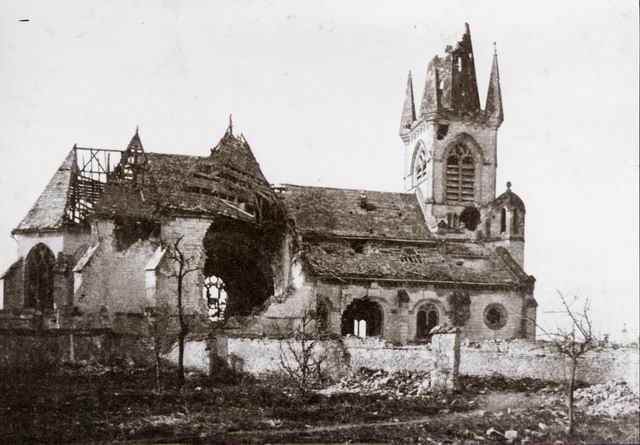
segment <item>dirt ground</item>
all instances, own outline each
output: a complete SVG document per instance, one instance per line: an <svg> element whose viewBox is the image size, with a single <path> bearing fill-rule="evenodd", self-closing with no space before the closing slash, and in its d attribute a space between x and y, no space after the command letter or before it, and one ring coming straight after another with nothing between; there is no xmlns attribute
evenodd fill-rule
<svg viewBox="0 0 640 445"><path fill-rule="evenodd" d="M311 393L302 397L278 378L262 381L232 373L210 377L192 375L182 390L175 388L173 374L163 374L163 392L155 392L153 370L111 368L88 366L65 366L55 370L35 370L28 372L3 372L0 376L0 421L3 443L397 443L505 443L505 431L517 431L517 442L550 443L560 440L566 443L636 443L640 441L637 414L615 416L577 414L576 434L572 438L566 435L567 416L562 387L534 380L508 381L501 379L462 379L460 390L450 395L421 394L417 396L405 396L389 393L380 394L367 392L323 394Z"/></svg>

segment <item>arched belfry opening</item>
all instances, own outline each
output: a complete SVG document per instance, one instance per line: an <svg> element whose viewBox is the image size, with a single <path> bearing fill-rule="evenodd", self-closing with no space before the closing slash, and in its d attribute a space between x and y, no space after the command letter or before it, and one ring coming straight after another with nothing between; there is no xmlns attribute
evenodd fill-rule
<svg viewBox="0 0 640 445"><path fill-rule="evenodd" d="M24 304L25 308L31 308L40 310L53 309L54 303L53 298L55 257L51 250L44 244L40 243L33 247L27 256L25 263L25 280L24 285L25 299Z"/></svg>
<svg viewBox="0 0 640 445"><path fill-rule="evenodd" d="M362 337L371 336L377 336L382 334L383 322L383 311L380 305L373 301L365 299L356 299L343 311L341 326L341 332L342 336L351 335Z"/></svg>
<svg viewBox="0 0 640 445"><path fill-rule="evenodd" d="M258 313L267 299L274 294L274 272L272 266L275 257L280 253L283 235L279 230L257 225L253 223L224 217L219 217L209 228L205 236L203 244L205 256L203 292L207 298L211 317L216 320L225 320L233 316L245 316Z"/></svg>

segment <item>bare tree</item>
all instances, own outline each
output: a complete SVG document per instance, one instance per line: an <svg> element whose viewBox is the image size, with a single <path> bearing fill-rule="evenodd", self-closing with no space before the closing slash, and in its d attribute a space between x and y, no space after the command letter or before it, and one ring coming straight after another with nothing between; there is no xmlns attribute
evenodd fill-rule
<svg viewBox="0 0 640 445"><path fill-rule="evenodd" d="M183 300L184 279L188 275L193 272L200 270L199 261L199 254L188 256L180 244L185 236L180 236L172 243L165 245L166 251L166 258L172 262L173 267L169 276L175 278L177 283L177 298L176 305L178 317L178 371L177 375L179 388L183 386L185 380L184 367L184 352L185 340L189 332L189 325L185 318Z"/></svg>
<svg viewBox="0 0 640 445"><path fill-rule="evenodd" d="M327 350L318 343L320 337L314 312L305 310L300 319L300 323L280 344L280 364L289 380L301 394L307 394L313 384L323 380L324 374L323 366L327 360Z"/></svg>
<svg viewBox="0 0 640 445"><path fill-rule="evenodd" d="M590 308L589 299L585 300L583 307L579 310L572 309L572 305L576 302L577 297L574 297L573 301L569 302L561 292L558 292L563 308L559 313L563 314L569 317L571 324L569 328L557 328L553 331L547 331L538 325L544 334L548 336L551 342L559 354L565 357L569 361L568 394L569 422L569 434L574 434L574 393L576 381L576 372L579 361L590 351L596 350L600 348L602 343L596 336L593 330L592 321L590 315Z"/></svg>

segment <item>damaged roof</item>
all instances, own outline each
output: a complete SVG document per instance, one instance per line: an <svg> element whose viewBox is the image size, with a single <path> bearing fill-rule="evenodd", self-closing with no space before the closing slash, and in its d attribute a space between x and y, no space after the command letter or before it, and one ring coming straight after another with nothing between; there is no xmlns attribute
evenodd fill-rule
<svg viewBox="0 0 640 445"><path fill-rule="evenodd" d="M470 285L492 287L517 287L530 285L532 280L508 254L499 250L494 251L478 243L433 243L414 245L403 243L384 244L371 242L366 246L351 246L345 242L316 242L307 244L304 256L310 273L319 278L346 280L361 279L385 281L424 282L443 284Z"/></svg>
<svg viewBox="0 0 640 445"><path fill-rule="evenodd" d="M221 140L211 151L210 156L197 156L151 153L145 153L145 165L138 170L144 170L146 176L133 188L131 183L114 181L108 184L98 206L97 213L104 215L114 215L149 216L159 212L173 212L204 215L223 215L244 220L254 220L256 202L260 198L273 202L277 201L254 156L246 140L242 136L238 137L234 136L229 128Z"/></svg>
<svg viewBox="0 0 640 445"><path fill-rule="evenodd" d="M416 196L412 193L400 193L317 187L287 185L283 186L280 195L283 199L289 215L294 220L298 232L304 235L315 234L342 237L377 239L413 240L417 241L431 238Z"/></svg>

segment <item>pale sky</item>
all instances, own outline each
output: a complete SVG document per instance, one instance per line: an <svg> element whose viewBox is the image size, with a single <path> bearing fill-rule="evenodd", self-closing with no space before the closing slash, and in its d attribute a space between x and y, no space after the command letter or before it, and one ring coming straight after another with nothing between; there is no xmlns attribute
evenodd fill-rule
<svg viewBox="0 0 640 445"><path fill-rule="evenodd" d="M498 49L505 117L498 139L498 194L508 179L527 206L525 269L537 278L536 292L541 319L557 307L556 290L591 298L597 325L616 337L625 322L630 329L638 329L639 222L638 217L638 5L636 1L386 1L192 1L186 2L0 1L0 204L0 268L4 270L17 258L10 232L26 213L74 143L99 148L125 148L138 124L146 151L206 155L222 135L232 112L235 126L249 141L270 182L394 191L402 191L403 145L398 135L407 71L413 71L416 99L420 101L428 60L461 37L465 22L470 23L481 99L484 105L494 40Z"/></svg>

